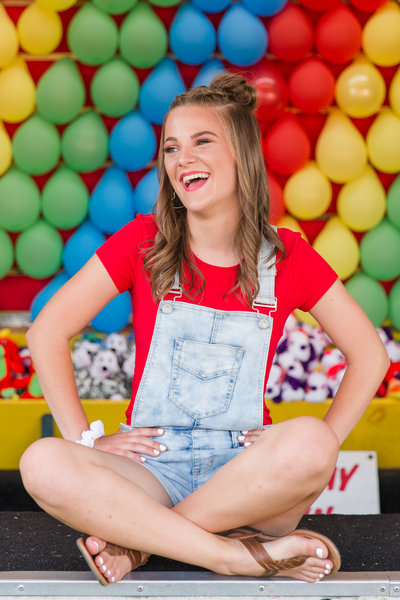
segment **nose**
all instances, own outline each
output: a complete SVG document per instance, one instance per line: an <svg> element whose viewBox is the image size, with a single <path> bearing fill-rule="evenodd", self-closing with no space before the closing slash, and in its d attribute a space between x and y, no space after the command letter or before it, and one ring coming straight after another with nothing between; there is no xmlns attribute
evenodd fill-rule
<svg viewBox="0 0 400 600"><path fill-rule="evenodd" d="M179 164L183 166L186 165L191 164L194 162L195 158L193 150L194 149L190 146L182 146L179 153Z"/></svg>

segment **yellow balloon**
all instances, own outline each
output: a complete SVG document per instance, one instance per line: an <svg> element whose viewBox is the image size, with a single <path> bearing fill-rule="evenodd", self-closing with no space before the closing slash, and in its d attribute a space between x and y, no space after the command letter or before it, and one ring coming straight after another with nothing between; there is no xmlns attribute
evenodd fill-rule
<svg viewBox="0 0 400 600"><path fill-rule="evenodd" d="M41 6L38 3L34 2L25 8L18 20L17 24L17 28L22 48L27 52L33 55L41 55L49 53L55 50L61 41L63 32L62 21L59 15L55 12Z"/></svg>
<svg viewBox="0 0 400 600"><path fill-rule="evenodd" d="M0 6L0 68L6 66L17 54L19 46L19 42L16 28L13 22L8 15L7 11L1 3Z"/></svg>
<svg viewBox="0 0 400 600"><path fill-rule="evenodd" d="M34 82L22 58L17 57L6 67L0 71L0 119L7 122L14 123L23 121L33 113L35 108L35 102L36 90Z"/></svg>
<svg viewBox="0 0 400 600"><path fill-rule="evenodd" d="M388 2L374 13L364 26L362 37L362 47L365 53L372 62L380 66L393 66L400 62L400 9L396 2Z"/></svg>
<svg viewBox="0 0 400 600"><path fill-rule="evenodd" d="M379 170L386 173L396 173L400 171L400 118L388 107L383 107L380 113L374 121L367 133L366 140L370 162Z"/></svg>
<svg viewBox="0 0 400 600"><path fill-rule="evenodd" d="M395 113L400 117L400 68L398 68L391 82L389 90L389 101L392 108Z"/></svg>
<svg viewBox="0 0 400 600"><path fill-rule="evenodd" d="M72 6L76 4L77 0L37 0L37 3L43 7L58 12L66 10Z"/></svg>
<svg viewBox="0 0 400 600"><path fill-rule="evenodd" d="M365 232L376 226L381 221L385 214L386 210L386 198L385 189L376 174L374 169L368 165L362 174L356 179L344 185L339 192L337 200L337 211L342 220L354 231L361 232Z"/></svg>
<svg viewBox="0 0 400 600"><path fill-rule="evenodd" d="M311 325L315 327L319 325L319 324L312 316L309 312L305 312L300 310L301 309L295 309L294 313L296 317L299 322L304 323Z"/></svg>
<svg viewBox="0 0 400 600"><path fill-rule="evenodd" d="M352 232L346 226L338 216L333 216L327 223L315 240L313 244L314 249L327 261L336 272L340 279L344 280L351 276L357 269L359 263L360 253L357 240Z"/></svg>
<svg viewBox="0 0 400 600"><path fill-rule="evenodd" d="M315 153L317 163L320 168L331 181L338 183L345 183L359 176L364 169L367 163L367 151L364 139L350 119L340 109L332 109L322 130L317 141Z"/></svg>
<svg viewBox="0 0 400 600"><path fill-rule="evenodd" d="M296 172L287 180L283 191L285 204L289 212L295 217L304 220L311 220L322 216L328 208L331 202L332 196L332 189L329 181L314 161L309 161L303 168Z"/></svg>
<svg viewBox="0 0 400 600"><path fill-rule="evenodd" d="M291 216L287 214L285 214L278 222L276 225L279 228L283 228L290 229L291 231L300 233L304 240L308 241L306 236L303 230L300 226L297 220Z"/></svg>
<svg viewBox="0 0 400 600"><path fill-rule="evenodd" d="M0 175L4 174L7 170L11 164L12 160L12 143L4 126L0 121Z"/></svg>
<svg viewBox="0 0 400 600"><path fill-rule="evenodd" d="M377 68L364 58L361 57L356 60L341 73L337 80L335 88L335 96L338 106L348 115L352 117L361 118L367 117L378 112L384 101L386 92L385 81Z"/></svg>

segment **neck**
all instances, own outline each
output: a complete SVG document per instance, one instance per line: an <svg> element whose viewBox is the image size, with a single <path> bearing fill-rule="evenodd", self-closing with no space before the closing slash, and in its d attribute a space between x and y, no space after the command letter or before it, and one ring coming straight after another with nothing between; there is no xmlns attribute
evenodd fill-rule
<svg viewBox="0 0 400 600"><path fill-rule="evenodd" d="M187 214L190 235L189 239L191 249L196 256L203 261L218 266L228 267L237 265L240 261L237 252L236 243L238 224L238 219L226 214L221 215L217 218L206 220L197 215Z"/></svg>

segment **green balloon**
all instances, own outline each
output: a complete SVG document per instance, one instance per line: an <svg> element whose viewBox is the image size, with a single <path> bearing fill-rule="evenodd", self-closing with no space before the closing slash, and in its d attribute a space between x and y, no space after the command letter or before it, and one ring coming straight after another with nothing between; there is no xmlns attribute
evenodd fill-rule
<svg viewBox="0 0 400 600"><path fill-rule="evenodd" d="M138 78L132 67L120 58L116 57L99 68L93 78L91 84L91 96L94 104L103 114L114 117L119 117L124 115L133 110L137 102L139 94L140 86Z"/></svg>
<svg viewBox="0 0 400 600"><path fill-rule="evenodd" d="M120 50L122 57L135 67L140 68L148 68L153 66L163 58L166 52L168 44L168 37L166 29L164 25L149 5L143 2L139 2L127 16L126 16L120 27Z"/></svg>
<svg viewBox="0 0 400 600"><path fill-rule="evenodd" d="M396 278L400 275L400 232L385 217L377 226L367 232L361 240L360 249L360 256L362 268L372 277L379 280L386 281Z"/></svg>
<svg viewBox="0 0 400 600"><path fill-rule="evenodd" d="M43 278L48 277L56 273L61 264L63 247L63 241L58 231L42 219L20 234L16 242L15 252L17 264L23 273L34 278Z"/></svg>
<svg viewBox="0 0 400 600"><path fill-rule="evenodd" d="M97 169L103 164L108 155L108 133L100 116L91 109L81 115L66 128L63 134L61 142L61 151L66 164L76 171L89 172Z"/></svg>
<svg viewBox="0 0 400 600"><path fill-rule="evenodd" d="M363 309L375 327L379 327L386 319L388 314L388 298L382 286L374 279L365 273L358 272L346 282L345 286L347 290Z"/></svg>
<svg viewBox="0 0 400 600"><path fill-rule="evenodd" d="M38 111L42 116L52 122L59 124L64 124L73 120L80 112L84 105L86 95L84 83L76 64L71 58L67 57L56 61L42 76L39 81L37 87L36 100Z"/></svg>
<svg viewBox="0 0 400 600"><path fill-rule="evenodd" d="M75 15L71 21L67 33L67 41L70 49L81 62L93 66L102 64L111 58L116 52L118 45L118 28L113 18L89 2L83 5Z"/></svg>
<svg viewBox="0 0 400 600"><path fill-rule="evenodd" d="M12 142L13 155L15 163L20 169L30 174L37 175L49 172L55 167L59 160L60 154L60 138L56 127L38 114L34 114L20 126L13 137Z"/></svg>
<svg viewBox="0 0 400 600"><path fill-rule="evenodd" d="M393 225L399 229L400 229L400 176L398 176L392 184L388 191L387 200L387 212L388 218Z"/></svg>
<svg viewBox="0 0 400 600"><path fill-rule="evenodd" d="M42 191L42 211L44 216L49 223L59 229L70 229L78 226L86 218L89 200L89 193L85 185L79 175L73 170L68 167L60 167L51 177L47 182Z"/></svg>
<svg viewBox="0 0 400 600"><path fill-rule="evenodd" d="M392 325L398 330L400 330L400 278L393 286L390 291L389 296L389 315Z"/></svg>
<svg viewBox="0 0 400 600"><path fill-rule="evenodd" d="M23 231L34 223L38 218L40 211L40 192L35 182L25 173L14 167L13 167L0 178L0 221L1 227L9 231L14 232Z"/></svg>
<svg viewBox="0 0 400 600"><path fill-rule="evenodd" d="M150 2L150 4L161 7L169 7L174 6L180 4L181 0L149 0Z"/></svg>
<svg viewBox="0 0 400 600"><path fill-rule="evenodd" d="M121 14L128 11L132 9L137 2L137 0L92 0L93 4L97 6L99 9L111 14Z"/></svg>
<svg viewBox="0 0 400 600"><path fill-rule="evenodd" d="M14 251L12 242L10 238L6 232L0 229L0 280L7 275L13 264L14 260Z"/></svg>

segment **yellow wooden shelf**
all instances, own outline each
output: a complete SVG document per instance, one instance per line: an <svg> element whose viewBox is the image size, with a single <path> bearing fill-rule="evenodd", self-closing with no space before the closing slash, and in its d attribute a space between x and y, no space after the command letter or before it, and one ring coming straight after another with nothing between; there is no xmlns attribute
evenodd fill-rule
<svg viewBox="0 0 400 600"><path fill-rule="evenodd" d="M392 399L374 399L361 420L342 446L342 450L364 450L377 452L379 468L400 468L400 401ZM44 400L24 400L14 399L0 401L0 469L10 470L17 469L21 455L30 444L41 437L41 418L50 412ZM83 406L90 422L100 418L105 423L106 434L118 430L120 422L125 422L125 411L128 405L128 400L119 401L101 400L82 400ZM304 402L279 403L281 404L268 403L275 423L299 416L308 415L322 418L330 406L330 400L316 404ZM57 429L55 435L60 435Z"/></svg>

